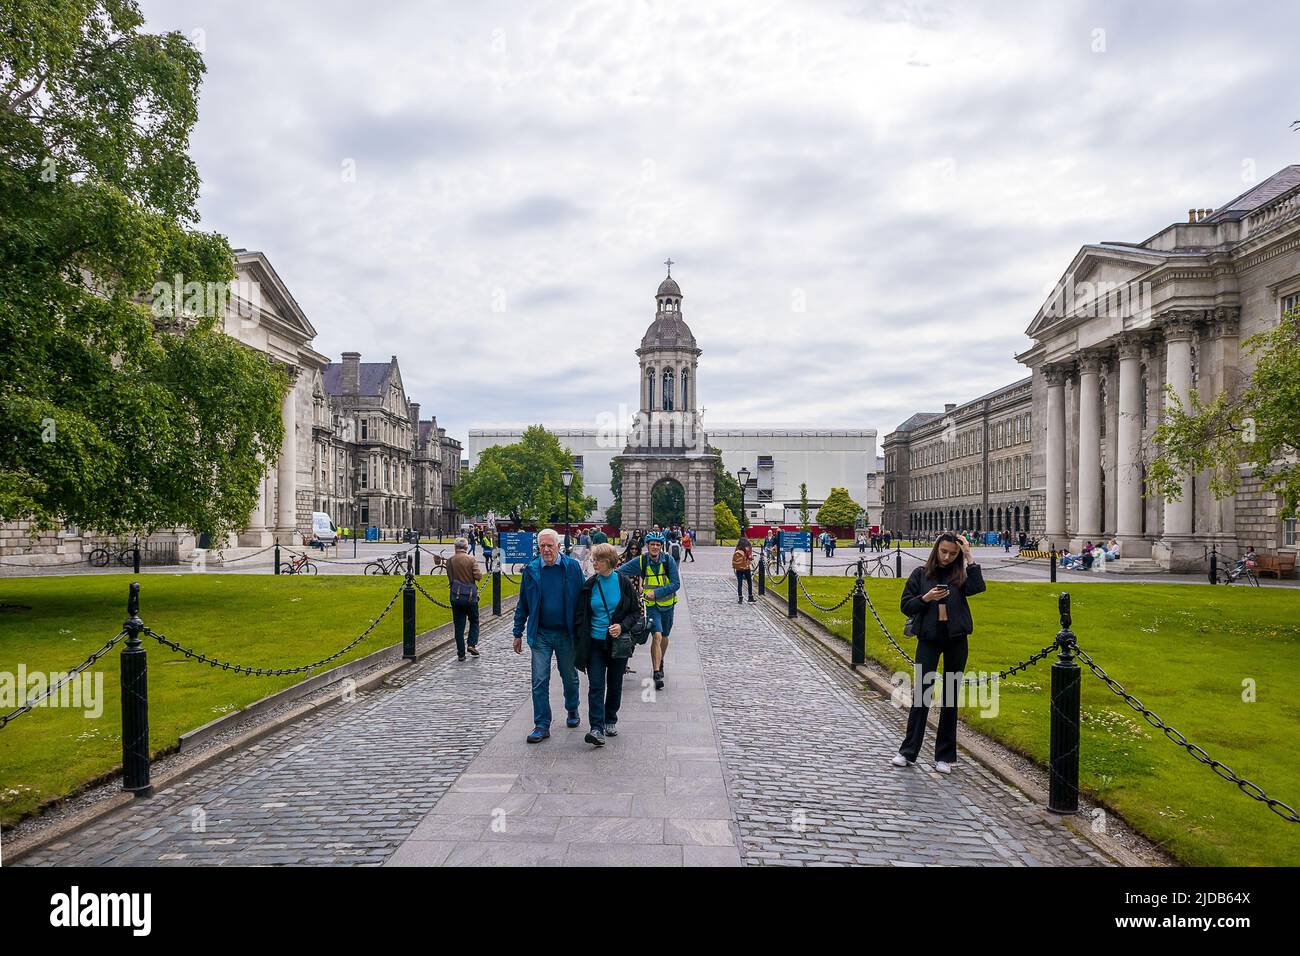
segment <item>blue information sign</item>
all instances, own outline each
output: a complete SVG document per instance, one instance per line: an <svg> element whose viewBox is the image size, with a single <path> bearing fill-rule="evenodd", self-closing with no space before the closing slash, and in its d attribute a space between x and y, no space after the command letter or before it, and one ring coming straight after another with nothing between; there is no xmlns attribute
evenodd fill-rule
<svg viewBox="0 0 1300 956"><path fill-rule="evenodd" d="M379 540L379 527L367 527L365 531L365 540L369 542Z"/></svg>
<svg viewBox="0 0 1300 956"><path fill-rule="evenodd" d="M536 534L532 532L513 531L515 532L500 532L498 544L501 552L501 561L511 563L522 563L530 561L536 556Z"/></svg>
<svg viewBox="0 0 1300 956"><path fill-rule="evenodd" d="M780 531L780 547L782 551L795 550L812 551L811 531L784 531Z"/></svg>

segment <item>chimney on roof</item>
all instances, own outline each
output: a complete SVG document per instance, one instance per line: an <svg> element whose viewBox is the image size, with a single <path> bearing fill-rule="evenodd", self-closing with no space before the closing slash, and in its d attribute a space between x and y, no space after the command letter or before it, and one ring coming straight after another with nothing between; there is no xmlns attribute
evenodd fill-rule
<svg viewBox="0 0 1300 956"><path fill-rule="evenodd" d="M420 419L419 415L420 411L420 404L413 402L408 403L409 417L418 440L418 434Z"/></svg>
<svg viewBox="0 0 1300 956"><path fill-rule="evenodd" d="M945 403L945 413L949 413L953 411L956 407L956 403Z"/></svg>
<svg viewBox="0 0 1300 956"><path fill-rule="evenodd" d="M359 370L360 352L343 352L342 357L342 389L345 394L357 395L359 391Z"/></svg>

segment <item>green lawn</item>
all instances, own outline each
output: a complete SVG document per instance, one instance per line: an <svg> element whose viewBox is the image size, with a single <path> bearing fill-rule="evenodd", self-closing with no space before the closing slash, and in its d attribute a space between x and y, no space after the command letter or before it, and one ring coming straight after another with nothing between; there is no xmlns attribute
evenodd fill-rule
<svg viewBox="0 0 1300 956"><path fill-rule="evenodd" d="M1258 589L1186 585L1070 583L1074 630L1081 648L1143 703L1211 755L1280 800L1300 810L1300 771L1295 750L1300 731L1300 593L1289 589ZM1286 822L1171 742L1084 667L1082 705L1081 786L1186 863L1196 865L1300 865L1300 825ZM976 627L971 637L968 671L998 671L1051 643L1059 627L1056 584L989 582L988 591L971 600ZM975 708L962 710L962 720L1044 765L1048 757L1048 709L1052 656L1001 682L998 715L983 718ZM868 595L897 642L913 654L915 642L902 637L904 619L899 609L902 581L867 579ZM888 643L868 611L867 653L894 671L910 670ZM832 605L852 586L848 578L829 576L803 580L820 604ZM801 595L800 604L847 641L851 634L851 603L830 615L811 608ZM1246 684L1253 683L1257 700L1243 701Z"/></svg>
<svg viewBox="0 0 1300 956"><path fill-rule="evenodd" d="M332 654L365 630L401 585L400 577L349 575L313 576L150 574L141 581L141 618L150 628L185 646L238 664L276 668L309 663ZM41 707L17 719L0 731L0 822L8 825L121 765L119 645L95 666L104 673L103 714L89 719L81 709ZM14 674L21 663L29 672L67 672L122 628L130 574L0 579L0 673ZM181 734L310 676L255 677L201 665L147 638L150 711L150 745L155 752L175 746ZM387 617L364 641L325 670L402 640L402 603L400 597ZM450 613L416 594L417 630L425 631L450 620ZM419 582L432 596L447 600L447 577L424 575ZM481 590L487 617L491 614L491 586ZM514 594L518 586L503 578L502 595Z"/></svg>

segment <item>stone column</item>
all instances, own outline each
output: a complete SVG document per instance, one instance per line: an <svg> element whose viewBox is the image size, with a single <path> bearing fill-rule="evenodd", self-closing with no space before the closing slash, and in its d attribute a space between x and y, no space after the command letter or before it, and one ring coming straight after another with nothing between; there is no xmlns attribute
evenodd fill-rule
<svg viewBox="0 0 1300 956"><path fill-rule="evenodd" d="M1102 533L1100 470L1101 415L1099 386L1100 356L1094 353L1084 352L1079 355L1079 454L1078 459L1079 517L1078 534L1080 541L1078 547L1086 540L1098 541Z"/></svg>
<svg viewBox="0 0 1300 956"><path fill-rule="evenodd" d="M1166 346L1166 371L1167 383L1185 410L1189 406L1191 386L1191 348L1196 326L1191 313L1176 313L1162 325ZM1166 537L1190 536L1192 528L1191 476L1183 478L1180 484L1181 496L1178 501L1166 500L1164 507L1164 532ZM1171 407L1174 401L1168 400L1165 407Z"/></svg>
<svg viewBox="0 0 1300 956"><path fill-rule="evenodd" d="M1066 435L1064 384L1067 376L1067 369L1061 366L1042 366L1042 372L1047 384L1047 417L1046 466L1047 491L1045 520L1048 543L1064 547L1067 529L1065 525L1066 481L1065 469Z"/></svg>
<svg viewBox="0 0 1300 956"><path fill-rule="evenodd" d="M270 474L262 476L258 488L258 497L246 528L238 537L238 545L242 547L263 547L272 543L271 534L267 527L266 519L268 494L266 489Z"/></svg>
<svg viewBox="0 0 1300 956"><path fill-rule="evenodd" d="M277 467L278 491L278 504L277 529L282 537L281 544L293 543L292 537L285 539L286 535L292 536L297 530L296 499L296 376L291 376L294 380L282 400L282 422L284 426L284 435Z"/></svg>
<svg viewBox="0 0 1300 956"><path fill-rule="evenodd" d="M1140 461L1141 423L1141 357L1144 340L1140 334L1124 333L1116 338L1119 360L1118 422L1116 480L1117 506L1117 534L1120 539L1123 557L1146 557L1133 546L1144 541L1141 532L1141 510L1143 506Z"/></svg>
<svg viewBox="0 0 1300 956"><path fill-rule="evenodd" d="M1208 326L1204 331L1202 340L1208 347L1207 374L1202 375L1199 385L1202 398L1208 401L1218 394L1226 394L1233 399L1239 395L1242 378L1240 367L1239 325L1240 309L1236 307L1220 307L1207 314ZM1221 549L1233 554L1239 550L1236 539L1235 514L1235 495L1218 500L1211 498L1209 508L1211 517L1208 538ZM1207 488L1211 475L1206 471L1202 486Z"/></svg>

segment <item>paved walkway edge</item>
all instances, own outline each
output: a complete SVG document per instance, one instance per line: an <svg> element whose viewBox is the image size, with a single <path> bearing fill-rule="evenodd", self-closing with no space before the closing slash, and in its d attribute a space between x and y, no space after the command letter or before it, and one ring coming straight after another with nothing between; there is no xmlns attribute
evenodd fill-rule
<svg viewBox="0 0 1300 956"><path fill-rule="evenodd" d="M248 747L266 737L335 702L334 697L308 703L257 725L224 744L152 777L151 784L155 791L174 785L189 776ZM27 837L4 842L1 862L7 866L64 837L141 798L122 792L75 812ZM417 636L416 661L399 660L357 683L357 691L371 690L423 658L454 644L453 622L449 622ZM307 693L324 690L355 672L338 668L299 683L255 702L219 720L231 719L232 724L254 717L272 701L285 702ZM494 622L506 622L517 598L513 595L502 600L502 615L496 618L490 615L484 629L494 627ZM399 643L382 648L350 664L376 663L375 659L402 647ZM111 772L111 780L101 785L108 786L122 777L120 767ZM418 640L433 635L432 642L420 649ZM46 812L57 813L60 802L48 807ZM224 726L210 731L204 737L230 728ZM64 804L87 791L63 798ZM212 728L218 720L199 729ZM332 675L335 679L316 683ZM188 745L193 746L198 742L191 738Z"/></svg>
<svg viewBox="0 0 1300 956"><path fill-rule="evenodd" d="M895 688L873 668L870 660L866 666L852 665L850 645L801 608L796 619L788 618L788 598L774 595L768 588L765 612L777 618L817 647L824 655L865 682L873 690L890 699ZM1041 786L1015 769L1002 758L999 751L1004 745L990 738L959 717L964 732L958 746L1005 783L1015 788L1045 808L1049 795ZM1143 859L1119 843L1093 831L1080 815L1058 815L1063 823L1119 865L1127 867L1148 867L1156 864ZM1108 812L1113 814L1137 833L1141 833L1113 808L1103 805ZM931 728L937 728L938 713L932 710L927 721Z"/></svg>

